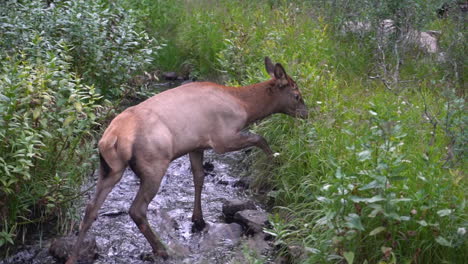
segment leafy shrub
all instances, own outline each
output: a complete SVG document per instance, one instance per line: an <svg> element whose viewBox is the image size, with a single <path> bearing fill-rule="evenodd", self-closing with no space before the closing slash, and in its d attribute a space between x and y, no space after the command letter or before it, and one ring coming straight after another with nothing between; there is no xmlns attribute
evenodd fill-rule
<svg viewBox="0 0 468 264"><path fill-rule="evenodd" d="M0 149L2 155L0 159L0 209L5 217L0 224L3 234L15 235L14 230L25 224L44 221L53 217L64 217L66 211L61 210L73 196L75 185L80 182L84 174L92 169L93 161L89 154L92 149L93 135L92 128L95 124L100 106L96 104L100 99L93 86L87 86L70 71L70 56L63 50L56 50L55 53L45 52L40 56L44 59L36 62L34 58L28 58L24 53L16 54L3 58L1 62L3 66L0 70ZM7 237L0 237L0 245L12 240Z"/></svg>
<svg viewBox="0 0 468 264"><path fill-rule="evenodd" d="M119 85L128 80L133 73L146 67L152 62L152 57L159 47L154 38L150 38L144 31L137 32L138 25L131 13L114 4L108 4L104 1L57 1L53 7L46 7L44 1L34 0L21 4L15 1L8 1L0 7L0 46L10 53L20 50L32 56L41 55L33 50L38 49L49 51L55 50L59 42L71 48L68 53L72 58L72 69L82 76L85 82L95 84L99 92L105 96L116 97L121 94ZM41 46L33 45L36 39L41 39Z"/></svg>
<svg viewBox="0 0 468 264"><path fill-rule="evenodd" d="M32 1L3 1L0 7L0 152L0 212L2 216L0 223L0 246L14 243L26 233L30 224L40 224L53 219L58 221L57 229L64 232L67 227L61 225L74 216L71 202L79 196L79 187L84 176L92 171L95 163L95 135L99 127L96 122L106 118L102 110L108 110L103 96L116 99L122 95L122 85L135 72L149 66L156 51L160 46L142 30L132 11L127 11L115 4L104 1L54 1L54 5L47 6L45 1L36 0Z"/></svg>

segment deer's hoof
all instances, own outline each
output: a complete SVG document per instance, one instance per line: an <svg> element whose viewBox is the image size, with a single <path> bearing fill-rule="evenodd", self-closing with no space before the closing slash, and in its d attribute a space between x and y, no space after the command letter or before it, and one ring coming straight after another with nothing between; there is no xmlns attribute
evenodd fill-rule
<svg viewBox="0 0 468 264"><path fill-rule="evenodd" d="M205 228L206 224L204 220L202 218L201 220L197 220L193 221L192 229L192 233L200 232L201 231Z"/></svg>

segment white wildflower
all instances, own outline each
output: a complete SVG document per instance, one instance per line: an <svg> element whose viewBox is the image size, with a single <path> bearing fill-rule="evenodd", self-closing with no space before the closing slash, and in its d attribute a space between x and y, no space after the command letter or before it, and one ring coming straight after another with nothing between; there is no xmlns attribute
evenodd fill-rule
<svg viewBox="0 0 468 264"><path fill-rule="evenodd" d="M457 229L457 234L458 234L462 236L466 234L466 228L462 227L461 227Z"/></svg>

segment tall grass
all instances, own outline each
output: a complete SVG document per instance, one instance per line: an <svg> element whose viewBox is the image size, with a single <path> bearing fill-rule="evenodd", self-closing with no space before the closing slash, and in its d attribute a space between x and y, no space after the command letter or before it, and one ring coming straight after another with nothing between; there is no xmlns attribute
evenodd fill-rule
<svg viewBox="0 0 468 264"><path fill-rule="evenodd" d="M219 78L232 85L253 83L268 78L263 69L262 58L267 55L286 66L286 70L297 82L313 114L308 120L302 121L283 116L275 116L252 128L266 137L275 151L281 152L278 166L265 168L262 154L258 155L260 172L257 186L271 186L267 195L274 206L273 228L269 231L287 255L289 245L302 245L302 253L295 256L293 262L314 263L461 263L468 258L466 194L465 131L464 98L456 95L467 76L463 71L453 74L453 65L459 62L461 52L456 20L440 20L428 13L437 3L422 5L408 3L362 6L362 12L352 14L359 19L374 19L385 14L397 20L399 12L407 6L419 16L404 22L418 29L431 26L443 31L442 49L453 54L445 63L414 48L395 53L395 48L378 54L373 33L356 36L339 34L340 24L351 17L342 16L350 6L343 11L334 11L326 0L312 3L297 1L180 1L144 9L150 27L162 28L170 24L171 31L166 36L170 52L160 54L160 63L176 66L170 59L192 67L192 74L206 78L216 71ZM398 63L399 78L394 90L374 75L386 67L396 67L396 55L404 59ZM159 19L162 9L167 19ZM365 13L372 7L381 9ZM381 54L389 57L382 62Z"/></svg>

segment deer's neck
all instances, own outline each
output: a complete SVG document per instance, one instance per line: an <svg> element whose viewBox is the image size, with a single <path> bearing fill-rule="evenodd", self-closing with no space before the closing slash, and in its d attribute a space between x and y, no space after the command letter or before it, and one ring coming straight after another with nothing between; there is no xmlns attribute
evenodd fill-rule
<svg viewBox="0 0 468 264"><path fill-rule="evenodd" d="M254 122L262 119L274 113L278 112L277 109L278 105L277 100L275 100L276 95L274 92L274 88L275 84L274 80L271 80L243 87L230 87L229 91L234 97L238 98L241 103L245 109L248 115L247 124L250 124Z"/></svg>

